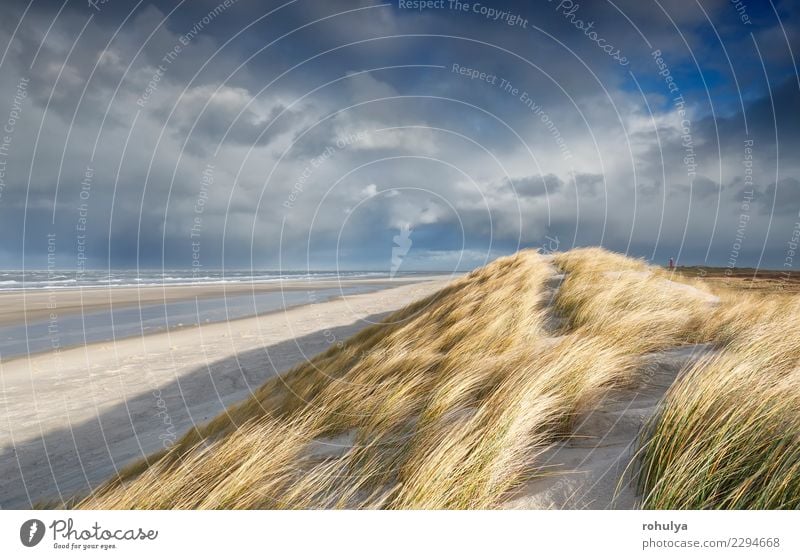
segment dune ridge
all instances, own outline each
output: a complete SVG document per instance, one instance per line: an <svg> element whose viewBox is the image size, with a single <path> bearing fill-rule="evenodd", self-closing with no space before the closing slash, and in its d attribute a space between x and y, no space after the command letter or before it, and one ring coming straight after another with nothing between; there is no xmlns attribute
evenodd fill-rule
<svg viewBox="0 0 800 559"><path fill-rule="evenodd" d="M653 378L652 357L705 344L726 345L730 329L729 301L709 291L701 282L677 278L646 263L591 247L548 256L527 250L498 260L454 282L441 291L407 307L317 357L264 384L250 399L233 406L203 427L190 431L173 447L136 464L77 504L85 508L498 508L514 503L532 507L563 506L579 492L591 492L599 480L564 483L571 471L553 472L553 452L581 435L588 414L605 408L611 398L638 393ZM605 507L616 497L628 468L609 469L603 503L577 498L583 506ZM648 438L642 434L642 449L655 448L652 435L663 422L654 408L662 393L650 393ZM651 488L665 473L651 468L640 486L646 506L655 503ZM697 358L682 361L661 378L671 384L682 366L696 366ZM631 441L620 455L633 461L637 450ZM553 497L553 484L571 488L565 497ZM525 490L548 494L548 499L525 498ZM639 504L631 492L626 498L627 507ZM584 460L600 447L587 447Z"/></svg>

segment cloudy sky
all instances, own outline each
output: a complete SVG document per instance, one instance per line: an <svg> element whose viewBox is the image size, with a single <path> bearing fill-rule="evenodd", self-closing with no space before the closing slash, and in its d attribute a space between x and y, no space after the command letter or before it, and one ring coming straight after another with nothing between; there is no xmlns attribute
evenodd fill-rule
<svg viewBox="0 0 800 559"><path fill-rule="evenodd" d="M787 268L800 266L790 249L800 236L800 79L797 72L800 8L792 1L659 0L483 2L384 3L361 0L226 1L208 0L165 2L3 0L0 19L0 267L46 268L49 254L58 267L175 268L390 269L393 248L404 247L403 270L465 270L522 247L566 248L596 244L663 263L673 256L679 263Z"/></svg>

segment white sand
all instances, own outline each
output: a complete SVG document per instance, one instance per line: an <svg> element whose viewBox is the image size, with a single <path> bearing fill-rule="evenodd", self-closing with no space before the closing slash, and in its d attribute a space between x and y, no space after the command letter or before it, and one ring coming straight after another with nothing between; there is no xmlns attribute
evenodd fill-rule
<svg viewBox="0 0 800 559"><path fill-rule="evenodd" d="M25 508L43 500L64 500L107 479L115 470L162 447L183 434L195 423L202 423L218 414L225 406L243 399L267 379L351 336L386 314L437 291L449 281L441 278L372 293L357 295L262 316L92 345L0 363L0 505L4 508Z"/></svg>

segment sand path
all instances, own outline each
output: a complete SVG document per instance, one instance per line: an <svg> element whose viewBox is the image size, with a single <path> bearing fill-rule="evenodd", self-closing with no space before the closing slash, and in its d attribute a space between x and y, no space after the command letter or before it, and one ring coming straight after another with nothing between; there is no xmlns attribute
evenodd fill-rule
<svg viewBox="0 0 800 559"><path fill-rule="evenodd" d="M579 420L572 436L537 458L536 466L541 467L545 475L530 482L522 488L505 504L506 508L532 509L631 509L637 506L635 472L629 467L637 448L637 440L643 427L657 410L663 397L683 369L712 350L709 345L685 345L645 356L636 386L609 391L595 407ZM554 333L562 321L551 307L563 277L555 268L549 287L550 315L549 326ZM664 279L664 289L673 289L689 295L706 299L709 304L716 304L718 299L691 286ZM628 274L645 276L638 272L611 272L606 275L620 276Z"/></svg>
<svg viewBox="0 0 800 559"><path fill-rule="evenodd" d="M638 384L634 387L612 391L591 411L580 420L571 438L555 446L537 460L537 464L547 472L545 477L530 482L514 497L506 503L507 508L532 509L631 509L636 507L636 489L632 471L626 471L636 450L639 433L646 422L656 411L664 394L675 381L683 367L710 351L707 345L689 345L668 350L648 356Z"/></svg>

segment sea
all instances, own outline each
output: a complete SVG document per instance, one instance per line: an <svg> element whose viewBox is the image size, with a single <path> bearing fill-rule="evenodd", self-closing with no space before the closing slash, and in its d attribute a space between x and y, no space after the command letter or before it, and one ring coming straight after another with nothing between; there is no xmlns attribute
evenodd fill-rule
<svg viewBox="0 0 800 559"><path fill-rule="evenodd" d="M387 272L366 271L263 271L241 270L209 271L205 270L200 274L196 274L189 270L90 270L78 272L72 271L28 270L23 271L7 270L0 270L0 291L26 289L48 289L108 287L125 287L148 286L275 282L290 280L354 279L367 278L390 278ZM410 272L402 274L398 273L394 277L403 276L412 276L419 273Z"/></svg>

